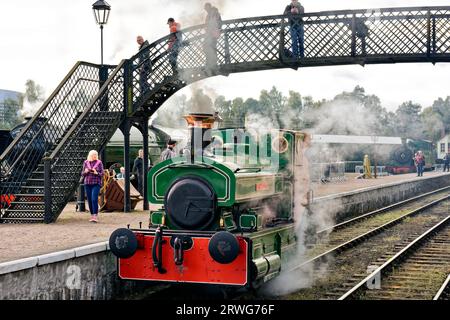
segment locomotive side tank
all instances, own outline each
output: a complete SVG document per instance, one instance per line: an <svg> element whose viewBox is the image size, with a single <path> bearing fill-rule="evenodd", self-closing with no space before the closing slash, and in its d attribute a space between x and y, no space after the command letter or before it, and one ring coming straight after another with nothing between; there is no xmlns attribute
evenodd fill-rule
<svg viewBox="0 0 450 320"><path fill-rule="evenodd" d="M186 117L191 132L190 149L185 156L164 161L153 167L148 175L149 199L153 209L150 213L149 229L119 229L112 234L110 240L111 251L118 257L118 274L121 279L137 280L202 283L238 286L256 286L278 275L297 246L293 220L293 195L296 176L294 166L301 165L305 134L291 131L279 131L275 134L256 136L232 129L228 130L212 130L214 119L212 115L192 114Z"/></svg>

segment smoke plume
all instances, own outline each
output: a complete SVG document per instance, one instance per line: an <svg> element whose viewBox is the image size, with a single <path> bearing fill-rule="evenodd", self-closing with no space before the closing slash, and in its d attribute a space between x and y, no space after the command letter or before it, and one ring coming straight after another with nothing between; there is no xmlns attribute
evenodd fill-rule
<svg viewBox="0 0 450 320"><path fill-rule="evenodd" d="M39 101L30 102L28 98L26 97L24 97L23 102L23 107L21 111L21 115L24 117L32 117L38 111L42 104L42 101L38 100Z"/></svg>

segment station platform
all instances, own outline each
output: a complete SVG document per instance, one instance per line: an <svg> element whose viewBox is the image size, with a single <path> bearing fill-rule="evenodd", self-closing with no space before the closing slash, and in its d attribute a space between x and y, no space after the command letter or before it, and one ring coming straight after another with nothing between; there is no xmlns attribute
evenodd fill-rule
<svg viewBox="0 0 450 320"><path fill-rule="evenodd" d="M408 174L394 175L378 177L377 179L356 179L360 174L346 174L346 178L343 182L339 181L327 183L313 184L312 188L314 192L314 197L321 197L344 193L367 188L381 186L388 184L395 183L406 182L423 179L423 178L439 176L446 174L449 175L449 173L437 172L430 172L426 173L425 172L423 177L417 177L417 173Z"/></svg>
<svg viewBox="0 0 450 320"><path fill-rule="evenodd" d="M148 212L142 211L142 202L140 202L132 213L99 213L99 223L95 224L89 222L89 213L80 213L75 211L75 203L68 204L56 223L47 225L43 224L0 224L0 263L43 254L64 250L108 240L111 233L116 229L130 224L132 228L138 228L141 221L144 228L148 226ZM344 181L316 184L312 186L315 198L337 197L351 192L355 193L372 188L382 188L387 185L407 183L440 177L448 174L450 186L450 174L438 172L436 173L425 173L423 177L418 177L414 174L386 176L375 179L356 179L356 174L348 174Z"/></svg>

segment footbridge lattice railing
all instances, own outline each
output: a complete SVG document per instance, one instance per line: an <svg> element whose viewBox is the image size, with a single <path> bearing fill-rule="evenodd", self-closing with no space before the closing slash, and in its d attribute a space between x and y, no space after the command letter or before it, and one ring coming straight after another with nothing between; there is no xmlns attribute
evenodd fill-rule
<svg viewBox="0 0 450 320"><path fill-rule="evenodd" d="M450 7L416 7L404 8L334 11L314 13L308 13L301 15L304 32L305 57L301 59L293 58L289 55L292 45L288 17L281 15L250 18L224 21L217 47L218 55L217 68L211 69L206 68L205 41L205 25L183 29L183 43L179 49L178 62L179 75L174 76L169 60L170 53L167 48L169 36L160 39L131 58L133 66L133 103L136 112L153 113L177 90L195 81L215 75L227 75L231 73L282 68L293 68L328 65L388 63L403 62L450 62ZM151 66L151 72L141 72L142 65Z"/></svg>

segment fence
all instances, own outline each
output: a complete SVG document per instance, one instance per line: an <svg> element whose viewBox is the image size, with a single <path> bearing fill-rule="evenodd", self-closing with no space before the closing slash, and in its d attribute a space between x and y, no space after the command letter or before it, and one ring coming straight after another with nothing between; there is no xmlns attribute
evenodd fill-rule
<svg viewBox="0 0 450 320"><path fill-rule="evenodd" d="M312 182L320 182L324 183L331 182L340 182L346 180L345 176L345 172L346 162L337 162L333 163L314 163L312 166Z"/></svg>
<svg viewBox="0 0 450 320"><path fill-rule="evenodd" d="M377 176L388 176L389 174L386 169L386 166L377 166ZM364 166L355 166L355 173L362 174L364 173ZM373 177L375 173L375 167L373 166L371 166L371 173Z"/></svg>

